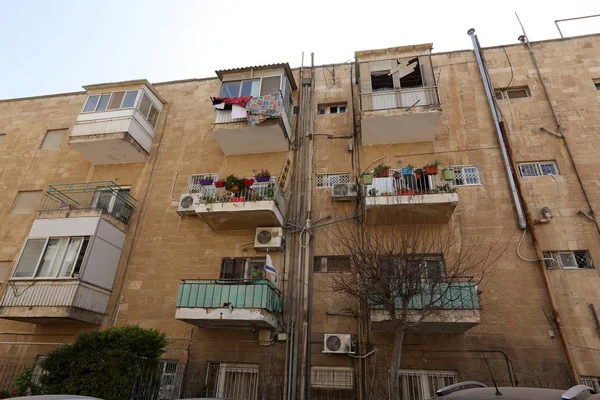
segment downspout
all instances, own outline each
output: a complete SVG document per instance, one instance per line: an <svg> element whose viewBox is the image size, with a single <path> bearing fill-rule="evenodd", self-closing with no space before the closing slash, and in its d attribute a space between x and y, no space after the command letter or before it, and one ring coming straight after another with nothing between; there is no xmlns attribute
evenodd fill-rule
<svg viewBox="0 0 600 400"><path fill-rule="evenodd" d="M548 91L539 68L532 48L523 26L517 14L518 21L520 25L530 54L540 82L557 128L559 133L558 136L562 138L565 148L581 189L589 211L590 216L594 217L594 211L584 186L573 157L563 130L559 121ZM591 218L599 234L600 234L600 227L595 218Z"/></svg>
<svg viewBox="0 0 600 400"><path fill-rule="evenodd" d="M513 197L516 196L515 201L517 205L517 210L520 210L519 217L519 224L522 229L529 228L532 237L532 241L537 257L544 284L549 300L555 324L564 349L571 377L575 383L579 383L579 377L576 371L570 347L567 340L554 296L552 292L548 275L543 259L543 254L539 247L539 243L535 231L535 225L530 217L530 213L523 211L523 204L527 209L527 204L525 200L519 178L517 178L518 190L515 184L515 175L513 172L516 164L512 156L512 152L505 129L504 123L500 124L495 103L492 94L490 81L482 57L477 37L474 29L470 29L468 32L472 39L474 49L490 108L495 122L498 138L507 170L508 176L513 190Z"/></svg>
<svg viewBox="0 0 600 400"><path fill-rule="evenodd" d="M477 38L474 29L470 29L468 33L471 37L475 54L484 86L490 109L493 118L497 136L500 146L513 198L518 216L519 228L524 229L527 227L522 206L517 190L512 169L507 153L505 143L502 137L498 115L493 98L493 94L491 90L491 85L488 79L481 55Z"/></svg>

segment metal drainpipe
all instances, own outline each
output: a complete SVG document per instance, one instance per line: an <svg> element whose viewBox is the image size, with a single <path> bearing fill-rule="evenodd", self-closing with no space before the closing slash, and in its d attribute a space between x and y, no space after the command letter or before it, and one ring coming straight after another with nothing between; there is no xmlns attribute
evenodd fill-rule
<svg viewBox="0 0 600 400"><path fill-rule="evenodd" d="M493 94L491 90L491 86L487 76L481 55L477 38L474 29L470 29L468 33L471 37L475 54L484 86L490 109L493 117L494 123L504 162L509 181L512 194L518 216L519 227L524 230L527 227L522 206L522 205L519 199L512 169L507 153L505 144L501 132L498 115L496 109L493 99Z"/></svg>
<svg viewBox="0 0 600 400"><path fill-rule="evenodd" d="M537 238L534 224L529 215L529 212L523 212L522 205L527 209L527 204L523 194L519 178L517 178L518 191L515 185L514 177L518 175L512 173L516 164L512 156L512 151L508 137L504 129L502 129L497 116L496 106L491 93L491 87L484 62L483 62L479 45L474 29L470 29L468 32L472 39L474 50L476 56L492 114L494 118L498 136L511 184L511 188L514 188L513 197L516 193L516 199L517 209L522 210L519 219L521 226L521 216L525 216L524 224L521 229L529 228L532 238L532 242L538 258L538 262L550 304L555 324L564 349L571 377L575 383L579 383L579 377L575 368L571 350L566 337L558 309L551 288L549 279Z"/></svg>

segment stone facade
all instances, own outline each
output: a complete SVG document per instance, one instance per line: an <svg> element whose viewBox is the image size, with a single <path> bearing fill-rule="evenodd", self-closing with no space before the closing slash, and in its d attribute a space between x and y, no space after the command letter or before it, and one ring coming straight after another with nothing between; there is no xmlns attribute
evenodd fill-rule
<svg viewBox="0 0 600 400"><path fill-rule="evenodd" d="M47 130L71 128L86 99L85 92L0 101L1 133L7 135L0 147L0 260L15 264L36 214L9 214L17 191L46 190L49 184L109 180L130 188L139 203L126 230L126 238L107 312L101 327L130 324L159 329L171 339L165 358L188 363L182 395L190 397L202 394L208 362L259 364L260 377L259 394L275 397L283 392L287 343L249 323L243 328L201 328L174 318L181 279L219 279L222 259L265 257L253 249L255 230L213 232L197 215L179 216L176 211L180 195L186 192L190 174L251 175L264 168L278 175L289 158L292 166L284 188L289 206L298 193L292 188L292 175L300 173L294 161L294 148L288 152L224 155L212 134L214 110L210 97L219 96L221 81L215 78L154 84L155 89L166 101L146 163L92 165L67 145L67 136L59 149L41 150L39 145ZM484 357L500 384L568 386L569 374L565 352L551 314L550 300L538 263L521 260L516 251L523 231L519 228L506 172L475 56L471 50L430 54L442 114L434 141L358 146L348 138L331 139L324 135L342 136L361 135L361 105L356 63L314 67L314 104L347 104L347 113L318 114L315 108L313 174L349 172L351 180L380 162L398 168L441 160L447 165L477 165L482 184L458 187L459 202L449 224L465 223L471 233L490 232L508 244L504 255L480 287L480 323L463 333L409 332L402 360L402 369L456 371L462 378L491 383ZM600 35L531 43L564 135L564 140L540 129L558 131L526 45L514 44L482 50L494 88L527 87L530 97L498 100L515 162L556 161L558 176L520 177L524 197L532 220L541 220L541 209L548 206L553 217L549 223L535 225L541 251L588 250L593 261L600 260L598 225L583 214L600 206L598 146L593 137L600 132L600 93L594 85L600 78ZM366 365L344 355L323 355L323 334L348 333L364 342L367 325L362 316L347 312L349 300L330 291L329 273L315 272L310 342L313 366L353 367L356 389L378 368L377 378L384 376L389 365L392 335L372 332L368 339L378 352ZM598 269L549 269L550 293L555 299L578 375L600 377L600 335L590 307L600 296ZM70 343L75 333L99 327L80 323L31 324L0 319L3 363L27 364L59 343ZM328 187L315 187L316 174L312 178L312 221L349 216L355 211L354 202L334 202ZM291 227L285 231L289 250L270 253L279 274L278 285L286 306L283 318L290 318L289 289L297 284L290 272L290 241L299 239ZM357 63L425 54L420 46L357 53ZM314 230L315 256L332 256L332 243L326 230ZM530 234L526 234L520 249L522 257L536 259ZM293 100L297 106L303 88L301 71L295 68ZM298 135L307 116L303 109L291 119ZM2 289L12 290L6 276Z"/></svg>

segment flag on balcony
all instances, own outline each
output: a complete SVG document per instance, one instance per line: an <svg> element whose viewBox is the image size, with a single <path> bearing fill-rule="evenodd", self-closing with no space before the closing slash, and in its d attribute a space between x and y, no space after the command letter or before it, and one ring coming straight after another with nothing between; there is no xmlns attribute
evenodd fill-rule
<svg viewBox="0 0 600 400"><path fill-rule="evenodd" d="M267 250L266 259L265 270L270 274L274 277L273 278L274 282L277 282L277 273L275 268L274 267L273 262L270 255L268 251Z"/></svg>

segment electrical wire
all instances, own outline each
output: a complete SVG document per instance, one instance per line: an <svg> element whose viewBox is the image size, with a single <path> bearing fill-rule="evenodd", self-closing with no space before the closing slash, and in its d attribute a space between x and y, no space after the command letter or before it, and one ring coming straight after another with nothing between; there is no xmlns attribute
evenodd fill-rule
<svg viewBox="0 0 600 400"><path fill-rule="evenodd" d="M508 84L505 88L506 89L510 88L513 82L514 76L514 69L511 62L506 50L507 49L503 46L502 48L505 54L507 60L509 64L511 71L511 78Z"/></svg>
<svg viewBox="0 0 600 400"><path fill-rule="evenodd" d="M520 247L524 239L525 235L527 231L527 228L525 228L517 246L517 255L523 260L528 262L549 261L555 262L556 260L552 258L545 258L547 257L540 259L531 259L523 257L520 253Z"/></svg>

